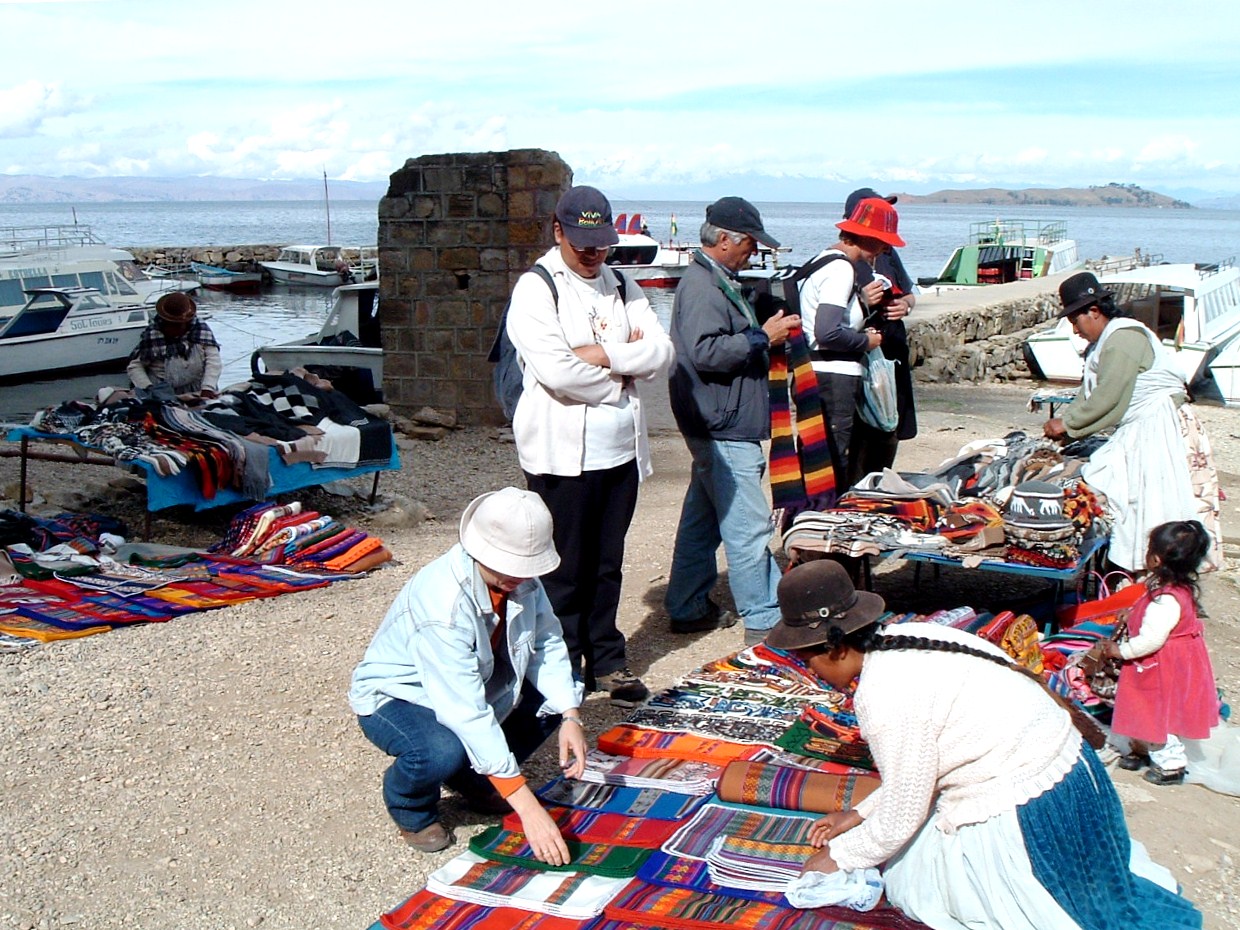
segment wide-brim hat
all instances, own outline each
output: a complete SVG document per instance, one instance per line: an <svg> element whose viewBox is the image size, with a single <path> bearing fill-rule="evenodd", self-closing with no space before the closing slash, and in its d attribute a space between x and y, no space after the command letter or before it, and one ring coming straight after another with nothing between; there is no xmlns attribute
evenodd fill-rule
<svg viewBox="0 0 1240 930"><path fill-rule="evenodd" d="M898 214L890 202L880 197L861 199L846 219L836 224L839 229L857 236L875 239L894 247L903 247L906 243L898 234Z"/></svg>
<svg viewBox="0 0 1240 930"><path fill-rule="evenodd" d="M893 205L899 200L896 195L883 196L871 188L865 187L856 190L849 194L845 202L843 215L845 219L849 218L861 200L873 198L882 199Z"/></svg>
<svg viewBox="0 0 1240 930"><path fill-rule="evenodd" d="M1086 309L1104 299L1113 296L1112 292L1104 288L1092 272L1080 272L1063 281L1059 288L1059 295L1063 308L1057 316L1065 317Z"/></svg>
<svg viewBox="0 0 1240 930"><path fill-rule="evenodd" d="M838 562L828 559L818 559L795 566L781 578L777 590L781 619L766 636L766 645L783 650L804 649L829 642L833 628L844 634L853 632L876 622L886 610L883 598L870 592L856 590L846 571Z"/></svg>
<svg viewBox="0 0 1240 930"><path fill-rule="evenodd" d="M561 197L556 206L555 215L564 234L572 245L582 248L603 248L618 244L619 237L614 225L610 202L597 188L582 185L571 188Z"/></svg>
<svg viewBox="0 0 1240 930"><path fill-rule="evenodd" d="M194 319L196 312L196 303L186 292L176 291L164 295L159 298L155 305L156 315L161 319L175 323L187 323Z"/></svg>
<svg viewBox="0 0 1240 930"><path fill-rule="evenodd" d="M465 509L460 522L460 542L467 553L482 565L498 573L515 578L534 578L554 570L559 564L560 558L554 546L552 516L543 501L535 493L511 487L476 497Z"/></svg>
<svg viewBox="0 0 1240 930"><path fill-rule="evenodd" d="M755 206L743 198L735 196L727 196L720 199L706 208L706 222L721 229L750 236L759 243L771 248L778 248L781 243L765 231L760 214Z"/></svg>

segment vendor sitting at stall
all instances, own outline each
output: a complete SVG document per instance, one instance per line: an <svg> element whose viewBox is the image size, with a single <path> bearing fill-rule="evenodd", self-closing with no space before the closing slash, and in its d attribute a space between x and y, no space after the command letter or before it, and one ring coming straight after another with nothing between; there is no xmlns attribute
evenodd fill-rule
<svg viewBox="0 0 1240 930"><path fill-rule="evenodd" d="M990 928L1006 930L1192 930L1201 926L1201 914L1176 892L1171 874L1133 851L1120 802L1105 768L1074 726L1073 719L1040 679L991 644L962 631L926 622L878 624L886 608L879 595L855 590L842 566L820 559L791 568L778 583L781 620L766 638L769 647L795 653L822 682L853 697L857 721L882 777L882 786L851 809L822 817L810 830L810 842L820 849L804 864L806 873L862 870L881 865L889 903L935 930Z"/></svg>
<svg viewBox="0 0 1240 930"><path fill-rule="evenodd" d="M222 364L218 342L209 326L197 318L195 302L188 294L178 291L163 295L156 303L156 316L143 332L128 364L127 373L135 389L150 390L166 385L172 393L183 399L194 397L212 398L217 396Z"/></svg>
<svg viewBox="0 0 1240 930"><path fill-rule="evenodd" d="M1221 564L1218 481L1208 439L1190 403L1183 374L1157 336L1139 321L1123 316L1111 292L1103 288L1092 273L1081 271L1060 284L1061 313L1079 336L1089 342L1080 391L1061 416L1044 423L1044 436L1054 439L1076 439L1115 429L1108 441L1093 453L1081 473L1086 483L1105 494L1115 515L1109 551L1109 560L1129 571L1143 571L1149 531L1164 522L1198 519L1212 535L1212 546L1204 570L1211 570Z"/></svg>

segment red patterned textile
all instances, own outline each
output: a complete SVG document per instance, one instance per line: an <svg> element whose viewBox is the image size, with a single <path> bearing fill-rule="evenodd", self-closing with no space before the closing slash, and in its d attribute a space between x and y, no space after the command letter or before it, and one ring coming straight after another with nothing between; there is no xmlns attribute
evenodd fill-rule
<svg viewBox="0 0 1240 930"><path fill-rule="evenodd" d="M538 914L513 908L495 908L452 900L423 890L410 897L403 905L381 916L379 922L385 930L580 930L588 921Z"/></svg>

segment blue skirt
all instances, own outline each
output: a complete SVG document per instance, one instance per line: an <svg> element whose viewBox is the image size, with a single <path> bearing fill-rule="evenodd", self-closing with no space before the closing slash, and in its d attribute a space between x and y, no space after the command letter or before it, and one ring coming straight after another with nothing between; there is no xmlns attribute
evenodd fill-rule
<svg viewBox="0 0 1240 930"><path fill-rule="evenodd" d="M1017 815L1035 878L1084 930L1201 930L1203 916L1189 901L1130 871L1130 840L1119 798L1105 768L1090 747L1083 745L1080 759L1057 786L1017 808Z"/></svg>

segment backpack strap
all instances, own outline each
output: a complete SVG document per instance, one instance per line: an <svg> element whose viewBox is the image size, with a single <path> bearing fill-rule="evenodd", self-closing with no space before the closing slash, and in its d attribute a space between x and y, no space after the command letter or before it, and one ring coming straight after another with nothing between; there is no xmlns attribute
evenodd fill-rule
<svg viewBox="0 0 1240 930"><path fill-rule="evenodd" d="M503 345L507 341L506 330L506 323L511 301L511 297L503 309L494 341L487 357L488 362L494 364L499 362L503 353ZM558 291L551 274L546 268L536 263L529 270L546 283L551 292L553 299L553 303L558 312Z"/></svg>

